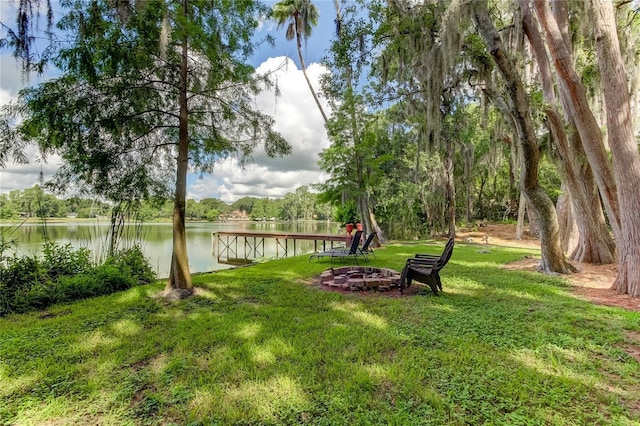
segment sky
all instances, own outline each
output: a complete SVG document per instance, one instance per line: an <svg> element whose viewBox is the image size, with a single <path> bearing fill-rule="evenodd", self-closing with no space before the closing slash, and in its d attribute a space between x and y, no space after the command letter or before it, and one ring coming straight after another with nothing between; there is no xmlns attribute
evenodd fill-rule
<svg viewBox="0 0 640 426"><path fill-rule="evenodd" d="M267 21L256 34L257 39L271 33L276 39L275 47L264 45L249 62L260 72L281 68L276 73L281 94L277 99L272 92L264 92L256 99L256 105L263 111L275 118L275 129L282 134L292 147L292 153L286 157L270 159L261 148L254 151L253 160L241 168L235 159L229 159L215 166L213 174L202 176L195 174L188 176L187 197L199 200L205 198L217 198L229 203L246 196L277 198L294 191L297 187L325 181L329 177L320 171L317 163L319 153L330 145L322 117L316 106L300 68L295 42L286 40L284 36L286 26L277 30L275 22ZM334 5L332 0L315 0L320 13L319 22L303 51L309 77L315 89L319 92L319 78L326 70L319 62L324 55L334 31ZM8 163L6 169L0 169L0 193L7 193L12 190L29 188L38 183L41 172L46 179L52 176L60 165L60 159L55 156L48 158L46 162L38 161L37 149L33 146L29 151L30 164L20 165ZM33 76L26 84L17 64L7 49L0 51L0 106L15 99L20 89L28 85L36 84L43 80ZM0 21L14 24L15 18L11 15L10 0L0 0ZM326 112L330 115L330 108L321 100Z"/></svg>

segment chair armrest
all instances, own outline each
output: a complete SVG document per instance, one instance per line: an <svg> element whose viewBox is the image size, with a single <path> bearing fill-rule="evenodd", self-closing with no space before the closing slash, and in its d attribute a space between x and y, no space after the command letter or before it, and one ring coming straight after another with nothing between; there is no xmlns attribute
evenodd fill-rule
<svg viewBox="0 0 640 426"><path fill-rule="evenodd" d="M422 254L416 254L414 258L423 259L421 258L430 259L436 259L441 257L440 255Z"/></svg>
<svg viewBox="0 0 640 426"><path fill-rule="evenodd" d="M413 275L411 274L416 273L426 275L430 275L435 269L435 265L431 264L421 264L411 263L406 265L405 269L406 269L408 274Z"/></svg>
<svg viewBox="0 0 640 426"><path fill-rule="evenodd" d="M433 265L437 263L439 259L437 258L412 258L407 260L407 264L414 264L424 266L428 266Z"/></svg>

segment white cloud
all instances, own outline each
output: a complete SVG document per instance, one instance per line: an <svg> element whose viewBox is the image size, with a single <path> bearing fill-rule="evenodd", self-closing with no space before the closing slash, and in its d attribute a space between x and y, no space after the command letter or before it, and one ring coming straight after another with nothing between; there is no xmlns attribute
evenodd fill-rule
<svg viewBox="0 0 640 426"><path fill-rule="evenodd" d="M31 159L29 164L16 164L9 162L6 169L0 169L0 193L7 193L13 190L29 188L41 183L40 175L42 174L44 182L51 178L61 165L61 159L56 155L51 156L45 161L42 160L36 147L31 146L26 149L27 158Z"/></svg>
<svg viewBox="0 0 640 426"><path fill-rule="evenodd" d="M9 96L13 98L17 96L19 90L24 87L27 83L26 79L23 77L14 57L8 54L0 55L0 60L3 64L0 68L0 89ZM3 104L7 102L4 98L2 98Z"/></svg>
<svg viewBox="0 0 640 426"><path fill-rule="evenodd" d="M214 174L194 181L189 185L189 198L200 199L214 197L227 202L232 202L246 196L259 197L280 198L302 185L308 185L325 181L327 176L317 170L299 170L291 171L279 170L268 165L249 164L244 170L240 168L236 160L230 159L217 166Z"/></svg>
<svg viewBox="0 0 640 426"><path fill-rule="evenodd" d="M7 90L3 89L5 88L0 87L0 105L4 105L9 103L10 102L16 98Z"/></svg>
<svg viewBox="0 0 640 426"><path fill-rule="evenodd" d="M14 57L8 53L0 54L0 105L4 105L16 99L18 94L19 90L26 86L31 79L23 76L22 72Z"/></svg>
<svg viewBox="0 0 640 426"><path fill-rule="evenodd" d="M24 74L16 58L6 51L5 53L0 54L0 92L4 93L0 101L0 106L8 102L7 96L14 100L22 88L38 84L43 81L47 80L50 76L55 74L55 70L47 70L45 75L39 75L35 73Z"/></svg>
<svg viewBox="0 0 640 426"><path fill-rule="evenodd" d="M268 59L255 69L259 74L274 70L281 96L275 98L273 90L262 92L256 101L257 106L264 112L273 116L275 120L275 128L292 145L292 153L288 156L280 158L269 158L261 147L253 154L253 161L242 169L236 160L230 159L217 166L213 175L192 181L188 188L189 196L198 199L214 197L230 202L246 196L278 198L294 191L299 186L322 182L328 178L317 168L318 154L329 145L323 119L316 105L302 72L291 59L282 57ZM319 91L319 78L327 69L316 63L308 65L307 71L315 90ZM326 113L331 113L328 105L320 99Z"/></svg>
<svg viewBox="0 0 640 426"><path fill-rule="evenodd" d="M26 155L30 160L30 164L18 164L8 161L6 169L0 169L0 193L7 193L13 190L29 188L41 182L40 175L42 174L45 181L50 178L60 166L61 160L58 156L54 155L43 161L35 146L29 146L26 150ZM4 105L16 100L19 91L29 84L34 84L41 79L33 75L26 79L12 55L5 53L0 56L0 106Z"/></svg>

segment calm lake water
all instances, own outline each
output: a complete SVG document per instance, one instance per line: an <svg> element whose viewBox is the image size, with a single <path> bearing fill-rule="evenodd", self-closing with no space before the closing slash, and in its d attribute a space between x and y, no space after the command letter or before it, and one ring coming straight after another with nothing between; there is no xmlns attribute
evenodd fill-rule
<svg viewBox="0 0 640 426"><path fill-rule="evenodd" d="M322 221L316 222L257 222L187 223L187 247L191 272L204 272L230 268L223 258L219 263L214 251L212 233L222 231L292 232L322 234L342 234L346 233L337 223ZM62 244L70 243L74 247L87 247L95 254L102 256L107 246L108 220L92 222L47 223L46 227L40 224L24 224L18 227L12 223L0 222L0 232L4 233L4 238L17 241L17 254L39 254L46 234L49 239ZM143 251L160 277L168 277L170 266L170 258L172 251L172 226L168 223L151 223L126 225L124 246L131 245L133 240L140 243ZM265 239L263 259L276 258L276 244L274 239ZM296 254L313 252L313 241L297 241L296 246ZM238 257L244 257L243 251L239 250ZM291 256L292 245L288 248Z"/></svg>

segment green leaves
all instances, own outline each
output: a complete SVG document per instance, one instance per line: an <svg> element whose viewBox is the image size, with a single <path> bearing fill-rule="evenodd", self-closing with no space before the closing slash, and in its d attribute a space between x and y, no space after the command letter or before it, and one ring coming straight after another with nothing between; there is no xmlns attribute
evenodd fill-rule
<svg viewBox="0 0 640 426"><path fill-rule="evenodd" d="M309 0L282 0L275 4L271 12L271 17L275 19L278 24L278 28L284 26L287 21L289 21L286 32L286 40L292 40L295 38L307 40L311 35L313 27L318 24L319 12L316 6Z"/></svg>
<svg viewBox="0 0 640 426"><path fill-rule="evenodd" d="M267 9L258 2L153 0L115 5L109 0L94 0L90 2L66 2L57 28L70 35L71 43L58 49L53 62L64 72L61 76L22 92L20 98L26 112L25 120L19 128L25 139L36 141L45 153L58 152L66 162L56 176L59 187L75 181L112 200L139 200L154 196L165 197L173 188L175 147L178 141L181 58L178 47L185 41L189 52L186 73L188 135L191 165L194 170L211 171L214 163L231 155L247 158L259 142L264 144L267 154L274 156L288 153L291 147L273 128L273 119L253 109L253 98L260 87L251 67L242 61L253 51L252 32Z"/></svg>

